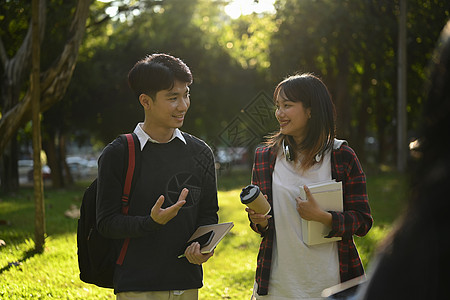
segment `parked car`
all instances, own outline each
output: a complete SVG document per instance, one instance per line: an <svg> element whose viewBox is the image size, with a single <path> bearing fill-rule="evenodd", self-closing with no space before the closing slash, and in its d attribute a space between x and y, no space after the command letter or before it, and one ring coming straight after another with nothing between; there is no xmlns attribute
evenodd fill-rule
<svg viewBox="0 0 450 300"><path fill-rule="evenodd" d="M43 180L47 180L51 179L51 170L48 165L43 165L41 169L42 171L42 176ZM27 175L28 181L32 182L33 180L34 175L33 172L34 172L33 165L32 165L30 170L28 171Z"/></svg>
<svg viewBox="0 0 450 300"><path fill-rule="evenodd" d="M68 166L69 166L71 174L75 180L89 178L93 176L95 177L97 173L97 162L94 160L88 160L84 158L77 156L68 156L70 157L66 157L66 161Z"/></svg>
<svg viewBox="0 0 450 300"><path fill-rule="evenodd" d="M33 160L25 159L23 160L18 160L18 170L19 178L28 178L28 175L29 171L33 169Z"/></svg>

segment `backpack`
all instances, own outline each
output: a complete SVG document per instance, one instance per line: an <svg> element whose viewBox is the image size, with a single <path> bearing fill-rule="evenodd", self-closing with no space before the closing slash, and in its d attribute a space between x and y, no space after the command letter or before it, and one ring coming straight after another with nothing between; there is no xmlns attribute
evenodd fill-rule
<svg viewBox="0 0 450 300"><path fill-rule="evenodd" d="M129 238L125 239L118 258L115 251L114 240L104 237L97 231L96 220L97 179L95 179L85 191L83 196L77 230L78 263L80 272L80 279L84 282L107 288L113 288L113 280L115 265L123 263L129 242ZM128 213L130 193L132 189L132 181L135 170L136 160L139 153L135 145L140 145L135 134L120 135L121 142L128 146L125 151L126 174L124 182L124 187L122 197L122 213L126 216Z"/></svg>

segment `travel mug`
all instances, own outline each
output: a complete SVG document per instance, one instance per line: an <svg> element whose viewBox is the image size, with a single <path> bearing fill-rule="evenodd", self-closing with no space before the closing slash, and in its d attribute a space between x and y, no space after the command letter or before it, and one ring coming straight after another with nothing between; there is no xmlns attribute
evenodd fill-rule
<svg viewBox="0 0 450 300"><path fill-rule="evenodd" d="M241 194L240 192L241 203L252 209L255 213L260 214L266 215L271 211L271 207L267 200L261 192L259 187L255 185L248 185L247 187L243 188Z"/></svg>

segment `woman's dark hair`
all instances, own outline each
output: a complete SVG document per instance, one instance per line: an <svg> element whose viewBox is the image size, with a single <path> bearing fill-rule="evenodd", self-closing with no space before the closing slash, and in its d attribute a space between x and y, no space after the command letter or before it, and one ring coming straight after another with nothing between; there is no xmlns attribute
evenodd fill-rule
<svg viewBox="0 0 450 300"><path fill-rule="evenodd" d="M291 102L302 102L305 109L311 109L311 117L308 122L306 135L301 144L297 144L292 137L284 135L280 131L269 137L266 143L270 146L274 147L278 150L283 142L291 148L291 156L294 160L298 161L298 154L302 152L301 168L306 170L316 163L315 156L322 153L326 150L332 148L335 135L335 109L329 91L323 82L317 77L309 73L305 73L288 77L278 84L274 92L273 100L275 104L280 93Z"/></svg>
<svg viewBox="0 0 450 300"><path fill-rule="evenodd" d="M138 98L142 94L148 94L154 101L157 92L163 90L172 89L175 80L188 83L189 86L193 80L191 72L189 68L181 59L165 54L152 54L137 62L128 74L128 82L130 87Z"/></svg>

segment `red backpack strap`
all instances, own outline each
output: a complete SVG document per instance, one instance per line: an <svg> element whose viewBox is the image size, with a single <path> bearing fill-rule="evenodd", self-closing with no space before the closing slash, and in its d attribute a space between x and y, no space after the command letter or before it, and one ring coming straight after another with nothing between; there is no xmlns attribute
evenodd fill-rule
<svg viewBox="0 0 450 300"><path fill-rule="evenodd" d="M122 199L122 212L124 215L128 215L129 205L129 200L132 182L135 166L135 144L134 139L132 134L125 134L128 146L128 164L125 181L123 190ZM121 251L116 263L121 266L125 257L130 240L130 238L125 238Z"/></svg>
<svg viewBox="0 0 450 300"><path fill-rule="evenodd" d="M129 204L129 199L131 188L132 181L135 167L135 146L133 136L132 134L126 134L127 141L128 145L128 164L122 197L122 212L125 216L126 215L128 214Z"/></svg>

